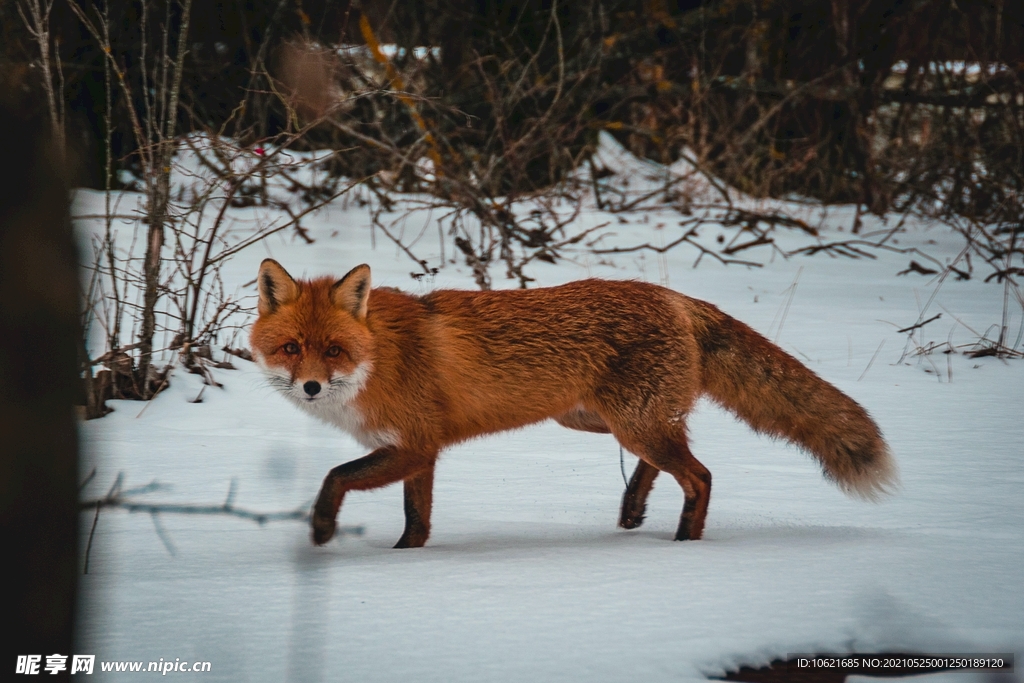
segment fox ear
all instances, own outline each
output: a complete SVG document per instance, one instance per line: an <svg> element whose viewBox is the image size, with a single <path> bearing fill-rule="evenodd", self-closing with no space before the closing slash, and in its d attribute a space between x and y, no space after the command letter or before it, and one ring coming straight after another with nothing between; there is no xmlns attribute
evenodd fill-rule
<svg viewBox="0 0 1024 683"><path fill-rule="evenodd" d="M261 316L272 312L282 305L295 300L298 296L298 285L279 263L272 259L265 259L261 264L257 280L259 294L258 311Z"/></svg>
<svg viewBox="0 0 1024 683"><path fill-rule="evenodd" d="M350 313L359 321L364 321L367 313L367 306L371 285L371 273L369 265L363 264L356 267L333 285L331 291L331 299L334 305Z"/></svg>

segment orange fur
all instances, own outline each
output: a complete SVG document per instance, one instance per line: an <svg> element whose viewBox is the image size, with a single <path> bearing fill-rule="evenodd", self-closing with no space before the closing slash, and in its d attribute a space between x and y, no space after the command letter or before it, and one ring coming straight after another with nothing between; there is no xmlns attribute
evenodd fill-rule
<svg viewBox="0 0 1024 683"><path fill-rule="evenodd" d="M370 267L361 265L341 279L294 280L270 258L261 265L259 316L251 331L252 349L273 383L303 409L346 430L374 452L333 469L326 478L313 511L313 540L322 545L333 535L336 517L346 491L379 487L401 480L405 483L406 530L396 547L422 547L429 535L434 464L442 448L474 437L516 428L552 418L568 428L609 433L641 460L624 496L619 524L630 529L642 524L646 498L660 470L677 479L686 497L675 539L701 538L711 490L711 474L688 450L685 418L699 396L706 394L748 422L755 430L784 438L804 447L821 462L825 475L847 491L871 497L895 481L895 469L877 426L859 405L749 327L709 304L654 285L631 281L586 280L544 289L479 292L444 290L416 297L389 288L370 290Z"/></svg>

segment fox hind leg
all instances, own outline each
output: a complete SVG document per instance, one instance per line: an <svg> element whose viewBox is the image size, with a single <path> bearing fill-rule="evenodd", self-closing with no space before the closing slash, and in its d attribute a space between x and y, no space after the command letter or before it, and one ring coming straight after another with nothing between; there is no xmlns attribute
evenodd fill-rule
<svg viewBox="0 0 1024 683"><path fill-rule="evenodd" d="M643 420L624 422L628 426L621 430L617 420L610 420L613 432L623 446L642 459L624 495L620 523L624 528L635 528L642 521L647 496L659 471L663 471L673 476L684 491L684 505L674 540L696 540L702 537L711 491L711 472L691 454L683 425L678 423L672 424L669 431L658 430L656 426L647 433L643 431L644 426L656 425L660 422Z"/></svg>
<svg viewBox="0 0 1024 683"><path fill-rule="evenodd" d="M696 540L702 538L710 498L711 486L711 472L691 454L685 441L681 444L685 454L683 461L685 466L682 475L676 477L685 492L685 502L675 537L676 541L687 540Z"/></svg>
<svg viewBox="0 0 1024 683"><path fill-rule="evenodd" d="M647 497L660 470L640 459L623 496L622 505L618 525L624 529L636 529L643 523ZM599 414L581 406L555 418L558 423L570 429L603 434L610 433L611 430Z"/></svg>
<svg viewBox="0 0 1024 683"><path fill-rule="evenodd" d="M684 505L674 540L701 539L710 498L711 474L690 452L682 419L685 411L677 410L664 420L651 419L650 424L667 424L671 427L667 435L655 427L657 435L633 433L633 429L617 430L616 424L638 424L625 414L618 420L614 410L604 413L580 407L555 418L559 424L574 429L599 433L612 432L623 446L638 455L640 459L623 495L618 526L627 529L639 528L644 521L647 498L660 471L665 470L674 476L684 492Z"/></svg>
<svg viewBox="0 0 1024 683"><path fill-rule="evenodd" d="M644 460L640 459L623 495L619 521L619 526L626 529L634 529L640 527L644 520L647 498L653 487L655 479L659 473L658 469Z"/></svg>

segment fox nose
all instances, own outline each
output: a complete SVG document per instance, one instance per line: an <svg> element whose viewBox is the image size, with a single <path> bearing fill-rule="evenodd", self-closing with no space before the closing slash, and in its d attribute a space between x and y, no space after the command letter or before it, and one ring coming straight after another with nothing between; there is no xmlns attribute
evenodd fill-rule
<svg viewBox="0 0 1024 683"><path fill-rule="evenodd" d="M306 393L311 397L317 395L321 389L321 385L316 381L310 381L304 382L303 388Z"/></svg>

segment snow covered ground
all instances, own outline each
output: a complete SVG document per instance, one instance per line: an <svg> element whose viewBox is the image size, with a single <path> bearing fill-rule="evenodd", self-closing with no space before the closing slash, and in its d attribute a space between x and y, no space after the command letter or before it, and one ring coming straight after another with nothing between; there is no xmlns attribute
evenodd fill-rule
<svg viewBox="0 0 1024 683"><path fill-rule="evenodd" d="M646 279L710 301L768 335L867 408L881 425L901 470L902 488L878 505L849 499L823 480L816 465L793 446L760 438L719 408L703 403L690 420L693 452L715 475L704 541L672 543L682 499L674 481L659 479L640 531L615 528L622 487L618 446L611 437L570 431L549 423L461 445L443 455L436 474L432 536L425 549L391 550L403 527L401 486L348 495L338 523L366 528L316 549L300 522L254 523L236 518L161 515L158 521L175 552L170 554L148 515L107 509L99 518L88 574L82 577L82 620L77 651L104 661L210 661L208 674L171 673L175 679L213 681L695 681L800 652L1024 652L1024 400L1024 362L941 354L897 363L907 338L895 330L915 323L935 284L919 274L897 277L911 257L882 251L875 260L757 255L765 268L723 267L682 245L666 255L596 257L580 251L558 264L531 265L539 287L589 276ZM352 439L300 413L266 385L252 364L233 358L238 370L214 370L224 389L204 389L198 376L175 372L171 386L150 405L113 401L116 413L82 425L87 450L82 473L97 470L83 497L102 496L121 471L127 488L156 480L172 488L138 497L152 502L219 503L237 479L236 506L277 512L310 504L329 468L365 453ZM238 288L254 279L259 261L270 254L296 275L342 274L361 262L372 265L374 282L420 293L439 287L475 288L469 267L448 264L433 281L410 279L414 264L379 235L373 250L366 210L337 204L304 222L315 242L310 246L283 233L241 253L224 269L225 284ZM924 329L924 339L964 343L976 336L952 317L979 331L1001 320L1002 288L975 280L945 283L928 311L944 316ZM657 210L615 217L602 244L623 246L676 236L679 213ZM915 224L898 239L941 258L954 256L957 242L941 227ZM847 237L853 209L830 209L824 239ZM79 214L103 204L96 194L81 192ZM609 218L591 209L578 219L593 226ZM818 209L787 205L817 225ZM147 674L101 674L100 680L135 680ZM437 247L424 238L419 248L434 264ZM494 266L495 286L515 286ZM943 673L942 683L978 677ZM810 242L807 235L791 235L791 247ZM83 514L83 548L92 517ZM626 453L627 475L636 459Z"/></svg>

